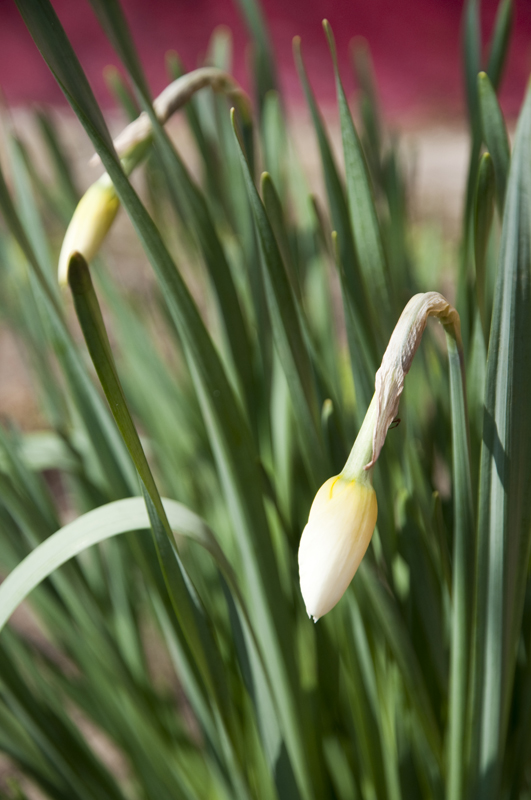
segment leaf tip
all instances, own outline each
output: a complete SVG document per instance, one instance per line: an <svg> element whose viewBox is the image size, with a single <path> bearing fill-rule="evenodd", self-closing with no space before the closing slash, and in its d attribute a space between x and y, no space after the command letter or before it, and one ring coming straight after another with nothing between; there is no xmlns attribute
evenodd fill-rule
<svg viewBox="0 0 531 800"><path fill-rule="evenodd" d="M325 18L322 22L322 26L327 39L332 58L336 72L338 68L335 41L332 29L328 20Z"/></svg>
<svg viewBox="0 0 531 800"><path fill-rule="evenodd" d="M81 253L76 251L71 254L69 259L67 271L64 281L64 285L68 284L73 294L78 295L85 294L92 283L88 266L86 261Z"/></svg>

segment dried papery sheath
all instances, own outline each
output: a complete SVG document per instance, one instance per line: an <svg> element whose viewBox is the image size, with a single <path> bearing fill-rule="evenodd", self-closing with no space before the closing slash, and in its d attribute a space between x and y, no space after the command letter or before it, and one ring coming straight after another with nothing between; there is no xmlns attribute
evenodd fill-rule
<svg viewBox="0 0 531 800"><path fill-rule="evenodd" d="M203 67L183 75L167 86L159 96L153 101L153 107L156 117L163 126L173 114L187 103L194 93L206 87L211 87L213 91L225 94L233 101L242 115L246 120L251 118L251 108L248 96L228 73L213 67ZM114 141L116 151L120 157L127 156L133 148L151 138L152 127L150 119L146 112L142 112L139 117L127 126ZM99 163L99 155L92 158L91 163L95 164Z"/></svg>
<svg viewBox="0 0 531 800"><path fill-rule="evenodd" d="M396 415L405 380L430 315L436 316L456 342L459 353L461 348L459 315L443 296L435 292L416 295L410 300L403 312L392 335L376 377L375 393L345 466L340 474L326 481L316 494L300 543L298 558L301 590L308 614L315 621L333 608L340 599L354 576L370 542L377 521L377 500L372 484L372 469L382 448L388 429Z"/></svg>
<svg viewBox="0 0 531 800"><path fill-rule="evenodd" d="M385 352L375 380L376 418L373 436L372 457L365 467L366 471L374 465L381 451L388 429L397 413L400 399L404 386L404 381L421 340L429 316L436 316L446 329L456 340L459 349L461 349L460 322L458 313L441 294L434 291L415 295L407 304L398 321Z"/></svg>

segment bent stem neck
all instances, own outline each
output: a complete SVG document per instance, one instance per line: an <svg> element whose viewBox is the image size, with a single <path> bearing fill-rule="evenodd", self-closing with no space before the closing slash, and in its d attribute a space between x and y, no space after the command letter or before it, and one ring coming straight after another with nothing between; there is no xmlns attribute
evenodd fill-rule
<svg viewBox="0 0 531 800"><path fill-rule="evenodd" d="M372 468L368 470L364 468L372 461L374 429L376 424L378 407L376 394L374 394L349 456L341 474L349 480L355 480L364 484L372 485Z"/></svg>

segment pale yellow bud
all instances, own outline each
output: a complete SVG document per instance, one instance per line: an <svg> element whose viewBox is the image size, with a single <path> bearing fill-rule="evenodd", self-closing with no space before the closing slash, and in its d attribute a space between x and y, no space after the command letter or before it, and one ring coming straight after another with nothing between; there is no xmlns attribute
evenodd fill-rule
<svg viewBox="0 0 531 800"><path fill-rule="evenodd" d="M92 185L81 199L74 213L67 230L60 253L58 271L58 278L60 285L66 285L68 280L68 266L71 255L75 252L79 252L88 264L92 260L98 251L116 216L120 203L113 185L108 176L104 175L101 179Z"/></svg>
<svg viewBox="0 0 531 800"><path fill-rule="evenodd" d="M308 614L315 621L333 608L341 598L355 574L371 540L377 518L377 503L375 491L368 480L351 480L342 474L327 480L317 493L310 510L309 519L301 538L298 555L301 590Z"/></svg>

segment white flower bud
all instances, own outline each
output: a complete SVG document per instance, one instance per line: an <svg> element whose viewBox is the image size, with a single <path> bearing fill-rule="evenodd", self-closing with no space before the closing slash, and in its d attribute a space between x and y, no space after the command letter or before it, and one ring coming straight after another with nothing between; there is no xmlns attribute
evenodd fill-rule
<svg viewBox="0 0 531 800"><path fill-rule="evenodd" d="M375 527L377 516L377 502L375 492L369 481L350 480L341 474L326 481L316 494L310 512L308 522L303 532L299 549L299 567L301 589L308 615L316 620L333 608L340 599L350 583L366 551Z"/></svg>

